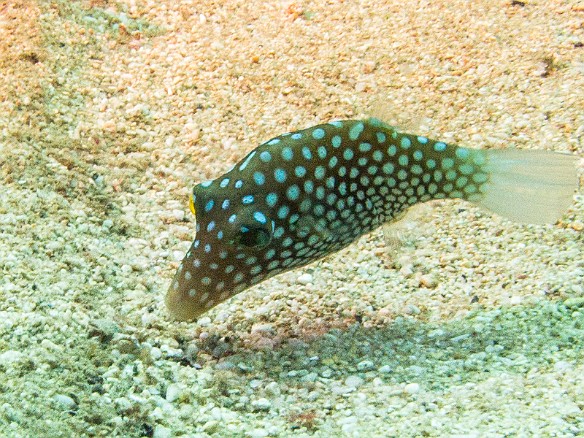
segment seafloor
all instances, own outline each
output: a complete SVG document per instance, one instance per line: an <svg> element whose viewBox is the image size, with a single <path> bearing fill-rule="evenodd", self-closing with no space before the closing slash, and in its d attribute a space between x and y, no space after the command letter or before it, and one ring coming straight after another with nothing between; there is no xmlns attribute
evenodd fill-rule
<svg viewBox="0 0 584 438"><path fill-rule="evenodd" d="M178 0L6 0L0 8L0 437L176 437L249 437L580 436L584 433L584 199L581 191L561 221L549 226L517 225L461 202L445 201L425 207L402 225L402 245L388 253L381 231L365 237L342 252L310 266L278 276L213 309L197 323L170 322L163 304L164 292L194 233L187 199L194 182L218 176L259 143L281 133L337 118L358 117L373 113L416 133L478 148L545 148L584 156L584 2L543 0L342 1ZM581 182L584 159L578 162Z"/></svg>

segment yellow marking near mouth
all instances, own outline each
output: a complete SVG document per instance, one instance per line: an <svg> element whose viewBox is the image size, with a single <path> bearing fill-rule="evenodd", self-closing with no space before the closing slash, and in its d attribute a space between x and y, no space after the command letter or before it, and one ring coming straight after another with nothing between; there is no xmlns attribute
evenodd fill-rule
<svg viewBox="0 0 584 438"><path fill-rule="evenodd" d="M189 207L192 213L196 216L196 212L194 204L193 196L191 193L189 200Z"/></svg>

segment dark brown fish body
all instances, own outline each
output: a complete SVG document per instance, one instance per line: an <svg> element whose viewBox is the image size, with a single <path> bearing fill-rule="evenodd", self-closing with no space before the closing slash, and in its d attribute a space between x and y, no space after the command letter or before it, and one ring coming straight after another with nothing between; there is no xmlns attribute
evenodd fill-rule
<svg viewBox="0 0 584 438"><path fill-rule="evenodd" d="M505 178L517 178L517 166L537 171L533 164L542 165L542 160L552 161L549 175L542 175L544 180L557 179L558 169L573 166L573 157L537 151L481 151L454 146L419 136L403 134L376 119L337 121L277 137L259 146L228 172L215 180L199 184L193 190L191 205L196 217L196 238L176 274L166 300L173 316L179 319L192 319L235 294L276 274L309 263L346 246L360 236L397 217L410 206L433 199L462 198L521 221L542 222L551 220L571 199L574 171L560 179L562 196L552 195L553 211L541 213L530 211L513 211L513 201L506 200L500 189L509 183Z"/></svg>

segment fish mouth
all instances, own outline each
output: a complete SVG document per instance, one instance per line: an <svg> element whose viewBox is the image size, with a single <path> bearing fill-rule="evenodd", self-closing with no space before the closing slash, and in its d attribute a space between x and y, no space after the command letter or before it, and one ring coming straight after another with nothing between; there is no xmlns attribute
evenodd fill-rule
<svg viewBox="0 0 584 438"><path fill-rule="evenodd" d="M186 282L180 278L182 269L178 268L174 278L165 296L165 303L171 318L178 321L194 321L201 315L209 310L210 306L208 301L197 299L193 297L200 293L200 289L195 292L194 285L191 281Z"/></svg>
<svg viewBox="0 0 584 438"><path fill-rule="evenodd" d="M171 318L178 321L192 321L198 318L205 310L196 305L196 301L188 298L187 294L175 287L176 280L172 282L172 283L165 297L165 303Z"/></svg>
<svg viewBox="0 0 584 438"><path fill-rule="evenodd" d="M224 288L224 281L217 282L217 278L213 277L209 270L202 273L198 271L193 272L188 270L187 266L193 266L193 261L192 254L187 254L176 272L165 297L165 303L171 318L178 321L191 321L195 320L202 315L218 304L224 301L233 295L233 290ZM222 285L218 289L217 285ZM202 276L206 274L210 276Z"/></svg>

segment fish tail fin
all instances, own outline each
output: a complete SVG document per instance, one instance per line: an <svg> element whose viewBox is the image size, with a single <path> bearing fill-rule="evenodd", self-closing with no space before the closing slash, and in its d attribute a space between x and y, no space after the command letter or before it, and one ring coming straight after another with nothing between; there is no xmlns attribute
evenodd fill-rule
<svg viewBox="0 0 584 438"><path fill-rule="evenodd" d="M518 222L536 224L552 223L561 217L572 201L574 192L578 185L578 181L575 163L576 156L540 150L524 150L504 149L502 150L486 150L480 151L484 156L484 163L481 167L481 171L487 175L488 179L481 188L481 196L473 202L493 212Z"/></svg>

